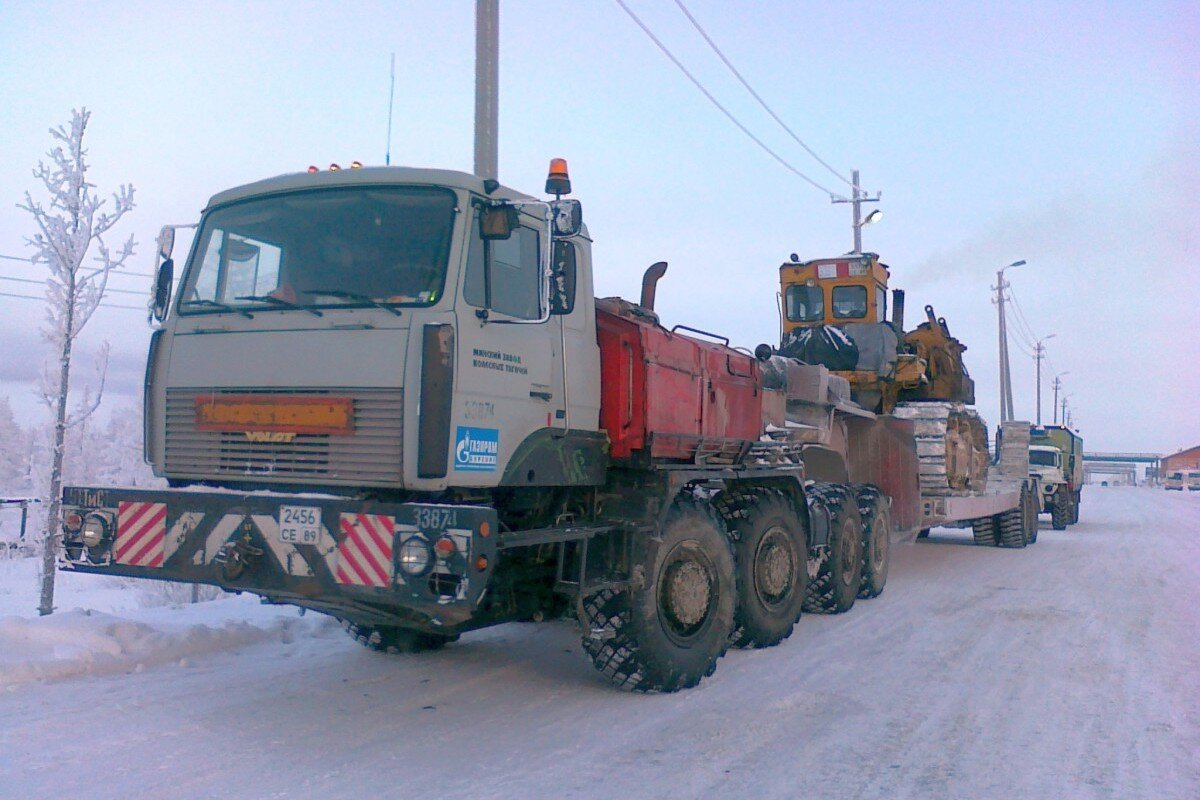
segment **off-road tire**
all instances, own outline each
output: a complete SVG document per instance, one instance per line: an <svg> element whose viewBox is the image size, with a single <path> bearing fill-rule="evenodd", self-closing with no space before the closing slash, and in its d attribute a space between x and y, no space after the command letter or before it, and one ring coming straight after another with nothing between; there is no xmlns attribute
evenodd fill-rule
<svg viewBox="0 0 1200 800"><path fill-rule="evenodd" d="M1071 513L1070 524L1078 523L1079 519L1079 510L1081 499L1081 492L1077 490L1072 493Z"/></svg>
<svg viewBox="0 0 1200 800"><path fill-rule="evenodd" d="M861 484L854 486L856 502L862 523L863 539L862 579L858 594L859 599L871 599L881 594L886 584L890 560L890 542L892 531L889 498L873 485Z"/></svg>
<svg viewBox="0 0 1200 800"><path fill-rule="evenodd" d="M780 492L762 489L738 490L722 493L717 504L733 544L738 591L734 625L730 640L733 646L760 648L773 646L788 638L800 616L808 585L807 557L808 549L807 528L788 497Z"/></svg>
<svg viewBox="0 0 1200 800"><path fill-rule="evenodd" d="M1030 498L1027 485L1022 485L1019 504L1017 508L1004 512L998 516L999 541L1002 546L1009 548L1024 548L1029 542L1029 502Z"/></svg>
<svg viewBox="0 0 1200 800"><path fill-rule="evenodd" d="M733 625L737 589L733 553L724 523L709 504L685 496L674 503L660 532L641 541L629 588L604 589L583 599L583 648L596 668L620 689L642 692L670 692L693 687L715 670L717 660L725 653Z"/></svg>
<svg viewBox="0 0 1200 800"><path fill-rule="evenodd" d="M810 582L803 610L813 613L840 613L851 609L858 595L862 578L862 523L855 501L847 487L837 484L815 483L808 490L810 529L814 529L818 515L828 515L830 536L829 544L819 552L810 551L810 559L815 560L815 569L809 567Z"/></svg>
<svg viewBox="0 0 1200 800"><path fill-rule="evenodd" d="M442 649L447 643L455 641L460 637L456 634L450 636L422 632L396 626L372 625L361 624L343 619L343 627L351 637L367 648L380 652L391 653L415 653Z"/></svg>
<svg viewBox="0 0 1200 800"><path fill-rule="evenodd" d="M1070 522L1071 517L1070 496L1065 487L1060 487L1055 493L1051 507L1051 516L1053 529L1058 531L1065 530Z"/></svg>
<svg viewBox="0 0 1200 800"><path fill-rule="evenodd" d="M1037 543L1039 528L1039 498L1035 496L1033 489L1022 489L1021 504L1025 517L1025 533L1027 545Z"/></svg>
<svg viewBox="0 0 1200 800"><path fill-rule="evenodd" d="M996 517L991 516L976 519L972 521L972 528L974 543L981 546L997 546L999 542Z"/></svg>

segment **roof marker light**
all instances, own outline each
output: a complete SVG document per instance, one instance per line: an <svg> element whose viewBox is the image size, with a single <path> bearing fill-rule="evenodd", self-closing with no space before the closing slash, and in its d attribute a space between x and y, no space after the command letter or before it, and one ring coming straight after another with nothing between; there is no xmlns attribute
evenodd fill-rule
<svg viewBox="0 0 1200 800"><path fill-rule="evenodd" d="M307 172L311 174L319 172L319 168L315 165L311 165L307 168Z"/></svg>

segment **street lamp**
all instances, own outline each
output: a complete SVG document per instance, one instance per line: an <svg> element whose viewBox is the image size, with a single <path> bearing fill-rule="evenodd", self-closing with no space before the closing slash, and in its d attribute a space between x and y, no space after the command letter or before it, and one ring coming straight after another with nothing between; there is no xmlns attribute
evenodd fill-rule
<svg viewBox="0 0 1200 800"><path fill-rule="evenodd" d="M997 302L999 325L999 369L1001 402L1000 421L1011 421L1013 417L1013 404L1007 344L1007 338L1004 308L1005 299L1004 290L1008 287L1004 280L1004 273L1007 269L1024 265L1026 261L1022 259L1013 262L1000 268L997 273Z"/></svg>
<svg viewBox="0 0 1200 800"><path fill-rule="evenodd" d="M852 198L831 197L831 203L848 203L852 205L852 228L854 240L854 253L862 253L861 229L864 225L871 224L878 221L883 215L878 209L872 212L863 220L861 216L861 203L868 203L879 202L882 193L877 192L875 197L870 197L860 189L859 172L857 169L851 171Z"/></svg>
<svg viewBox="0 0 1200 800"><path fill-rule="evenodd" d="M1035 348L1036 371L1037 377L1036 383L1037 389L1036 400L1037 398L1037 407L1036 422L1037 426L1041 427L1041 363L1044 357L1044 342L1056 336L1054 332L1037 340Z"/></svg>

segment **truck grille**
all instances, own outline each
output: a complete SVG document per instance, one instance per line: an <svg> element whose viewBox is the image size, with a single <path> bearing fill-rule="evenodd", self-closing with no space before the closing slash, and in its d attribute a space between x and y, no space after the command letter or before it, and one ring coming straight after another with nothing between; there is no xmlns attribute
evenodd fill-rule
<svg viewBox="0 0 1200 800"><path fill-rule="evenodd" d="M166 471L169 476L202 479L233 479L285 484L308 482L340 485L401 487L402 481L403 390L399 389L245 389L168 389L166 404ZM262 394L317 396L324 395L353 398L354 431L351 435L297 434L291 442L250 441L245 433L198 430L195 423L195 397L215 393L219 395Z"/></svg>

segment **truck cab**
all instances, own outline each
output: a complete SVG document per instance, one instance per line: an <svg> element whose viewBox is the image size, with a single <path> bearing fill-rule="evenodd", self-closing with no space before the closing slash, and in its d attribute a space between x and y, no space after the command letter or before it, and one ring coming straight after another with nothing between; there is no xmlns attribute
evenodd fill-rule
<svg viewBox="0 0 1200 800"><path fill-rule="evenodd" d="M174 293L169 245L159 283L171 301L159 305L146 380L146 456L156 473L175 484L202 483L233 488L365 489L384 495L440 492L453 487L599 482L603 473L604 436L599 431L598 363L589 238L580 220L564 235L554 233L554 219L579 213L576 201L541 201L460 172L387 167L317 171L277 177L220 193L206 207Z"/></svg>

